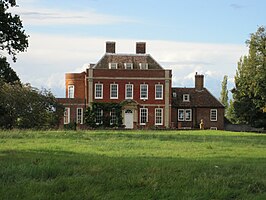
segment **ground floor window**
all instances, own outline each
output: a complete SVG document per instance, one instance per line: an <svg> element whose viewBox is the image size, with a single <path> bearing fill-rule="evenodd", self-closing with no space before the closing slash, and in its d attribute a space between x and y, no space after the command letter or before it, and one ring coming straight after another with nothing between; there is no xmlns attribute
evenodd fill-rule
<svg viewBox="0 0 266 200"><path fill-rule="evenodd" d="M146 122L148 122L148 109L146 108L140 108L140 125L146 125Z"/></svg>
<svg viewBox="0 0 266 200"><path fill-rule="evenodd" d="M69 124L70 122L70 108L68 107L66 107L64 111L64 124Z"/></svg>
<svg viewBox="0 0 266 200"><path fill-rule="evenodd" d="M77 124L83 124L83 108L77 108L77 115L76 119L78 120L76 120Z"/></svg>
<svg viewBox="0 0 266 200"><path fill-rule="evenodd" d="M113 108L110 113L110 125L117 124L117 121L116 110Z"/></svg>
<svg viewBox="0 0 266 200"><path fill-rule="evenodd" d="M191 121L192 117L192 110L190 109L178 109L178 121Z"/></svg>
<svg viewBox="0 0 266 200"><path fill-rule="evenodd" d="M103 123L103 110L101 109L97 109L95 112L95 121L97 125L99 125Z"/></svg>
<svg viewBox="0 0 266 200"><path fill-rule="evenodd" d="M163 109L161 108L156 108L155 111L155 125L163 125Z"/></svg>
<svg viewBox="0 0 266 200"><path fill-rule="evenodd" d="M217 121L217 109L211 109L210 112L210 121Z"/></svg>

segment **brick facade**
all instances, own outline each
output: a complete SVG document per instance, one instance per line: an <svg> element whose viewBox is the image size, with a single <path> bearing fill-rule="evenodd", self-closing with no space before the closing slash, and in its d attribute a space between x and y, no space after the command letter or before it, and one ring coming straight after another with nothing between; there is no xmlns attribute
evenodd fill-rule
<svg viewBox="0 0 266 200"><path fill-rule="evenodd" d="M172 74L171 70L165 70L148 54L146 54L146 43L142 42L136 43L136 54L117 54L115 48L115 42L106 42L106 52L103 57L99 60L97 64L92 64L87 68L86 72L78 73L67 73L65 77L66 85L66 99L57 99L68 109L70 109L70 122L80 122L80 116L77 115L77 108L80 115L81 107L83 111L94 102L119 103L123 103L122 113L124 128L150 128L154 127L165 128L182 128L184 127L197 128L202 118L205 122L206 128L216 127L223 130L223 123L224 107L219 103L207 102L208 106L206 108L206 101L203 107L192 99L198 95L206 97L206 94L212 96L203 86L204 82L204 78L201 74L196 76L196 81L194 91L190 90L192 101L184 104L176 98L172 97L173 93L178 93L179 98L182 92L188 92L181 88L172 88ZM178 122L178 109L191 109L191 121ZM217 122L210 122L210 110L215 108L218 112L217 117ZM133 95L131 98L131 89Z"/></svg>

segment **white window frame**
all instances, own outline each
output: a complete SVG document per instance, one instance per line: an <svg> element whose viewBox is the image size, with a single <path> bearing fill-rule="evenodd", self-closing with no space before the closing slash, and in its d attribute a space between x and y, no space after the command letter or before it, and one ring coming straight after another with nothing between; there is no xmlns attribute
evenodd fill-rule
<svg viewBox="0 0 266 200"><path fill-rule="evenodd" d="M68 98L74 98L75 86L73 85L68 85ZM71 88L73 88L73 92L71 94L70 90L71 92Z"/></svg>
<svg viewBox="0 0 266 200"><path fill-rule="evenodd" d="M148 70L148 63L139 63L139 68L142 70Z"/></svg>
<svg viewBox="0 0 266 200"><path fill-rule="evenodd" d="M178 121L192 121L192 109L178 109ZM180 114L182 111L183 115L183 118L180 118ZM191 113L189 114L189 118L187 118L187 114L188 116L187 112Z"/></svg>
<svg viewBox="0 0 266 200"><path fill-rule="evenodd" d="M156 84L155 87L155 99L158 100L162 100L163 98L163 84ZM157 97L157 87L161 87L161 97Z"/></svg>
<svg viewBox="0 0 266 200"><path fill-rule="evenodd" d="M103 99L103 84L99 83L95 83L95 99ZM101 95L99 96L97 96L97 86L100 86L101 88Z"/></svg>
<svg viewBox="0 0 266 200"><path fill-rule="evenodd" d="M115 84L110 84L110 99L118 99L118 84L117 84L113 83ZM116 95L115 96L111 96L113 95L113 86L116 86Z"/></svg>
<svg viewBox="0 0 266 200"><path fill-rule="evenodd" d="M96 125L104 124L103 123L103 110L101 109L97 109L96 111L95 117L95 121ZM97 122L97 116L98 118L97 114L99 114L97 112L100 111L101 122L99 122L101 123Z"/></svg>
<svg viewBox="0 0 266 200"><path fill-rule="evenodd" d="M217 117L218 119L217 115L218 113L217 109L211 109L210 112L210 121L217 121ZM213 116L213 114L214 114L214 115Z"/></svg>
<svg viewBox="0 0 266 200"><path fill-rule="evenodd" d="M109 69L117 69L118 64L116 63L109 63Z"/></svg>
<svg viewBox="0 0 266 200"><path fill-rule="evenodd" d="M155 125L163 125L163 108L155 108ZM157 111L159 111L160 109L160 113L161 115L160 116L156 115L158 114ZM158 120L160 117L160 122L157 122L157 118Z"/></svg>
<svg viewBox="0 0 266 200"><path fill-rule="evenodd" d="M112 125L116 123L117 121L116 111L115 108L112 108L110 112L110 125Z"/></svg>
<svg viewBox="0 0 266 200"><path fill-rule="evenodd" d="M69 107L65 107L64 112L64 124L69 124L70 122L70 108Z"/></svg>
<svg viewBox="0 0 266 200"><path fill-rule="evenodd" d="M140 108L140 125L146 125L146 124L148 121L148 108ZM143 116L141 116L145 113L146 114L146 118L145 122L146 123L142 122Z"/></svg>
<svg viewBox="0 0 266 200"><path fill-rule="evenodd" d="M148 84L140 84L140 99L145 100L149 99L148 98ZM143 89L142 91L142 86L146 86L147 90L146 91L146 97L142 97Z"/></svg>
<svg viewBox="0 0 266 200"><path fill-rule="evenodd" d="M134 85L129 83L130 84L125 84L125 99L133 99L134 91L133 93L134 89ZM127 87L130 86L131 88L131 94L130 92L131 96L130 98L128 95L129 94L127 88Z"/></svg>
<svg viewBox="0 0 266 200"><path fill-rule="evenodd" d="M192 121L192 109L185 109L185 121ZM187 114L188 112L189 114L190 115ZM188 115L189 117L190 118L187 117Z"/></svg>
<svg viewBox="0 0 266 200"><path fill-rule="evenodd" d="M189 102L190 100L190 95L188 94L183 94L183 102Z"/></svg>
<svg viewBox="0 0 266 200"><path fill-rule="evenodd" d="M83 108L80 108L80 107L76 109L76 120L77 124L83 124ZM79 114L79 110L81 110L80 115Z"/></svg>
<svg viewBox="0 0 266 200"><path fill-rule="evenodd" d="M133 63L124 63L124 68L129 70L132 69L133 69Z"/></svg>

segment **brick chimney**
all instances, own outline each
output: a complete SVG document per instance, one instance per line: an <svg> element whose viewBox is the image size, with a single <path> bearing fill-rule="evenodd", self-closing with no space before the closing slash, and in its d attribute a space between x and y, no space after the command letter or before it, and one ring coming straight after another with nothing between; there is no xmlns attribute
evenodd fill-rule
<svg viewBox="0 0 266 200"><path fill-rule="evenodd" d="M204 75L199 75L196 71L195 78L195 89L198 91L202 91L204 87Z"/></svg>
<svg viewBox="0 0 266 200"><path fill-rule="evenodd" d="M137 42L136 45L136 54L145 54L146 52L146 43L144 42Z"/></svg>
<svg viewBox="0 0 266 200"><path fill-rule="evenodd" d="M107 41L106 44L106 53L115 53L115 42Z"/></svg>

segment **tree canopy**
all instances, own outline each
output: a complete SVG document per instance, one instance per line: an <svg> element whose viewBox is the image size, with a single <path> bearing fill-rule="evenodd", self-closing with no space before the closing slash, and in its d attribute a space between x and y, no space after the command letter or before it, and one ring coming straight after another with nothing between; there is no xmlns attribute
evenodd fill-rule
<svg viewBox="0 0 266 200"><path fill-rule="evenodd" d="M252 33L249 40L246 41L249 49L248 55L241 57L238 63L237 71L235 77L235 87L232 92L234 100L233 105L235 112L236 118L239 123L244 123L249 124L255 126L262 126L266 127L266 113L263 112L266 106L266 36L265 27L259 27L256 33Z"/></svg>
<svg viewBox="0 0 266 200"><path fill-rule="evenodd" d="M22 22L19 16L15 14L13 15L7 10L11 7L17 6L16 5L16 1L14 0L0 0L0 50L3 51L7 51L7 52L12 58L15 63L16 60L16 56L18 52L25 52L28 46L28 38L29 36L25 34L25 30L23 28Z"/></svg>

